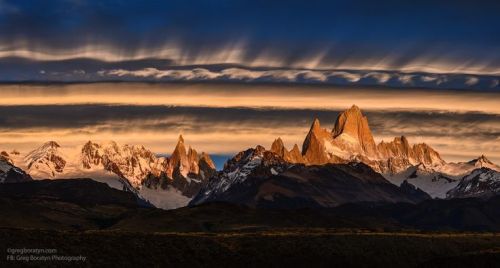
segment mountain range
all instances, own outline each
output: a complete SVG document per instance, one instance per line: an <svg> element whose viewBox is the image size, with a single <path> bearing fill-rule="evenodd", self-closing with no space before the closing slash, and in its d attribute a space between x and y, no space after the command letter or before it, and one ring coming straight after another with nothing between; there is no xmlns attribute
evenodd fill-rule
<svg viewBox="0 0 500 268"><path fill-rule="evenodd" d="M173 152L169 157L159 156L142 146L128 145L120 145L115 142L98 143L90 141L77 148L64 148L54 141L47 142L27 154L23 155L16 151L9 153L3 151L0 161L2 170L12 170L21 174L26 170L26 175L35 179L53 179L90 178L106 183L114 188L132 192L159 207L168 208L173 208L186 205L192 196L197 193L201 186L215 171L215 166L209 155L205 153L198 154L196 150L190 147L186 148L182 134ZM22 180L9 176L9 181Z"/></svg>
<svg viewBox="0 0 500 268"><path fill-rule="evenodd" d="M487 159L484 155L468 162L450 163L443 160L437 151L425 143L411 144L405 136L395 137L392 141L375 143L367 118L357 106L353 105L337 117L331 130L323 128L318 119L314 119L301 147L296 144L289 151L280 137L276 139L269 150L259 145L241 152L229 159L222 170L216 172L215 165L206 152L200 153L186 144L181 134L174 150L168 157L157 155L143 146L131 145L120 145L113 141L101 143L90 141L75 149L70 149L60 146L56 141L50 141L26 154L22 154L14 150L9 153L3 151L0 155L0 182L17 182L38 179L91 178L105 183L112 187L134 193L140 199L162 208L168 209L190 205L221 201L247 205L253 207L291 208L310 207L332 207L355 202L406 202L415 203L432 198L492 197L500 192L500 167Z"/></svg>
<svg viewBox="0 0 500 268"><path fill-rule="evenodd" d="M369 126L368 120L357 106L353 106L339 115L332 130L322 128L318 119L314 120L303 143L302 152L296 144L288 151L281 138L275 139L269 151L261 146L240 153L226 163L224 169L211 179L191 202L192 205L217 201L240 203L251 206L278 207L333 207L344 203L369 201L410 202L418 202L427 198L454 198L476 196L491 196L499 192L500 168L483 156L465 163L446 163L435 149L424 143L410 145L408 139L402 135L389 142L382 141L376 145Z"/></svg>

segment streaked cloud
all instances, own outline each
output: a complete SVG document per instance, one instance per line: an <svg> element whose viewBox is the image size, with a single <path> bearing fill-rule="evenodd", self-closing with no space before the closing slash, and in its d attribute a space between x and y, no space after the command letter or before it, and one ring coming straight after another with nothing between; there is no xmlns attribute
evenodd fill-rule
<svg viewBox="0 0 500 268"><path fill-rule="evenodd" d="M337 116L343 109L274 109L242 107L200 107L151 105L118 105L87 104L83 105L58 105L0 106L0 141L3 149L29 150L46 140L56 139L65 146L77 146L88 140L115 140L121 143L142 144L159 153L168 153L174 148L178 135L182 133L191 145L202 150L216 154L233 154L241 150L260 144L268 147L276 137L281 137L289 148L296 143L301 145L313 119L319 118L323 127L332 129ZM500 162L500 115L477 112L456 112L437 110L424 110L364 109L377 143L382 140L388 141L399 135L406 135L412 143L426 142L437 149L447 161L465 161L484 153L496 162Z"/></svg>
<svg viewBox="0 0 500 268"><path fill-rule="evenodd" d="M7 75L1 77L10 81L48 79L63 81L72 80L64 70L84 70L87 74L72 77L86 81L101 77L91 75L102 69L106 71L123 70L134 72L147 68L155 68L162 72L168 67L199 67L203 65L230 65L250 68L281 69L330 70L340 72L344 70L374 72L370 77L381 83L388 81L386 72L445 74L465 74L492 76L500 76L499 31L497 23L500 6L496 1L458 1L421 1L411 4L386 0L374 2L369 0L341 1L318 1L290 0L287 4L252 1L154 1L145 3L139 0L119 1L82 1L52 0L43 1L1 0L0 8L0 69L8 69ZM130 68L133 61L161 61L168 64L153 65ZM81 68L82 58L95 63L101 69L92 71ZM323 73L307 72L302 74L308 79L325 80ZM55 72L64 73L59 76L37 76L42 69L48 74ZM27 65L40 68L32 73L25 73ZM49 70L56 64L61 64L61 70ZM348 79L354 82L352 71ZM182 71L179 76L186 77Z"/></svg>
<svg viewBox="0 0 500 268"><path fill-rule="evenodd" d="M461 89L484 89L493 90L498 88L497 77L493 76L480 76L449 74L403 73L399 72L377 71L360 71L346 70L342 71L324 70L294 69L272 69L264 70L260 69L230 68L211 70L201 67L190 69L167 69L147 68L135 70L116 69L108 70L101 70L96 73L103 79L122 79L130 81L136 80L163 81L231 81L258 82L270 82L305 83L339 85L382 85L394 87L450 88Z"/></svg>

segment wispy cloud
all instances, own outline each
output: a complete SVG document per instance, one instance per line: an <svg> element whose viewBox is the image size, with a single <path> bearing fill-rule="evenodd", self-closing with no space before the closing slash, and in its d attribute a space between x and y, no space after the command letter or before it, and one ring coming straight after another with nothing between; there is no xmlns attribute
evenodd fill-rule
<svg viewBox="0 0 500 268"><path fill-rule="evenodd" d="M277 82L300 83L332 84L335 85L382 85L396 87L448 88L466 88L495 89L498 87L497 78L493 76L479 76L452 74L438 74L412 73L412 74L390 71L367 71L345 70L341 71L329 70L291 69L253 69L237 67L210 70L202 67L188 69L167 69L147 68L132 70L121 69L101 70L96 73L103 79L143 80L152 81L233 81L256 82Z"/></svg>

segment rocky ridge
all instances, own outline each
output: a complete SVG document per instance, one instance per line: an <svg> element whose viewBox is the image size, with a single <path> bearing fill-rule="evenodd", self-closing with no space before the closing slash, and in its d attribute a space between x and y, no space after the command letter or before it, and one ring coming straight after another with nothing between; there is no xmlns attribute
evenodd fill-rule
<svg viewBox="0 0 500 268"><path fill-rule="evenodd" d="M188 147L187 151L184 139L181 135L173 152L170 157L158 156L143 146L131 145L120 145L113 141L101 143L89 141L76 151L68 151L60 146L57 142L50 141L24 156L9 157L1 156L11 163L15 161L32 176L37 179L88 177L106 177L113 176L118 179L120 189L136 192L143 187L147 187L160 190L172 188L189 197L195 194L201 186L215 171L215 166L209 155L203 151L200 155L195 149Z"/></svg>

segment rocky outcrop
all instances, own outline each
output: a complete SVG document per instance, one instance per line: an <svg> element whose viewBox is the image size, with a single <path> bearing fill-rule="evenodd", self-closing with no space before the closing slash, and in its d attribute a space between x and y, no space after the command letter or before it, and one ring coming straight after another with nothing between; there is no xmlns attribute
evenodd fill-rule
<svg viewBox="0 0 500 268"><path fill-rule="evenodd" d="M205 183L215 174L216 170L214 163L208 154L203 151L200 156L196 150L189 146L187 151L184 139L180 134L176 147L170 157L164 159L162 166L163 167L158 173L152 172L145 177L146 179L142 181L142 185L154 189L166 189L170 187L177 189L184 195L188 197L194 196Z"/></svg>
<svg viewBox="0 0 500 268"><path fill-rule="evenodd" d="M383 169L385 172L396 173L406 170L409 166L414 165L422 164L428 167L436 167L444 165L445 162L436 151L425 143L410 145L406 137L404 136L394 138L394 140L390 142L386 142L382 141L377 145L378 157L383 160L387 160L385 167Z"/></svg>
<svg viewBox="0 0 500 268"><path fill-rule="evenodd" d="M171 177L174 171L174 168L177 168L179 172L180 172L185 175L189 174L190 168L190 164L182 135L180 135L178 141L174 150L169 159L169 167L167 170L167 174ZM193 154L192 150L190 153Z"/></svg>
<svg viewBox="0 0 500 268"><path fill-rule="evenodd" d="M305 163L310 164L315 164L319 165L327 163L332 162L332 153L327 149L333 146L332 145L333 141L332 134L325 129L321 128L320 124L319 119L315 118L313 122L307 135L303 143L302 155Z"/></svg>
<svg viewBox="0 0 500 268"><path fill-rule="evenodd" d="M281 157L286 161L292 163L303 163L304 161L299 148L298 148L297 144L295 144L291 151L288 151L284 145L284 144L281 138L278 138L272 143L271 150L269 151L273 152Z"/></svg>
<svg viewBox="0 0 500 268"><path fill-rule="evenodd" d="M304 161L304 160L301 153L299 148L297 144L294 144L294 145L291 151L290 149L289 155L289 159L291 163L303 163Z"/></svg>
<svg viewBox="0 0 500 268"><path fill-rule="evenodd" d="M341 149L365 155L369 157L377 157L377 149L369 126L367 117L362 114L360 109L355 104L352 107L342 113L338 116L332 131L333 138L336 140L338 145Z"/></svg>

